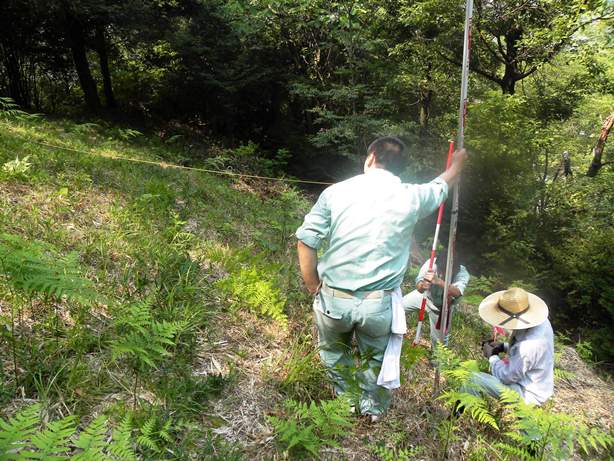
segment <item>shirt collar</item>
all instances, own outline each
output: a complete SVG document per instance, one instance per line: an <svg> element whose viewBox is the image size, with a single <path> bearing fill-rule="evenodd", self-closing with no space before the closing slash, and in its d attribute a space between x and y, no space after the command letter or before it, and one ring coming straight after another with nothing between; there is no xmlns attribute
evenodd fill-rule
<svg viewBox="0 0 614 461"><path fill-rule="evenodd" d="M365 175L370 176L377 177L386 178L389 180L393 178L398 181L400 181L399 177L393 173L385 169L381 168L372 168L368 170L367 170L365 174Z"/></svg>

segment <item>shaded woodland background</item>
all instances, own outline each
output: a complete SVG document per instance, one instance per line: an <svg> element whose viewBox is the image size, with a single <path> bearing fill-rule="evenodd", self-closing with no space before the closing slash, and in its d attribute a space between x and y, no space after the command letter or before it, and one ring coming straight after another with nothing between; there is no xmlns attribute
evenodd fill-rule
<svg viewBox="0 0 614 461"><path fill-rule="evenodd" d="M345 1L301 0L139 0L133 1L3 0L0 18L0 95L9 97L26 111L104 124L128 124L134 131L124 131L127 138L147 131L184 150L180 163L335 181L359 172L359 161L371 139L380 134L399 134L410 147L412 162L405 179L418 182L433 177L443 166L447 138L455 136L462 41L463 3L449 0ZM472 157L461 187L460 255L485 289L499 289L513 282L537 291L549 302L557 329L584 346L587 355L606 366L614 361L614 270L614 183L612 141L606 141L614 119L614 14L611 0L476 0L467 143ZM433 225L426 221L416 235L425 246ZM233 148L231 156L218 156L221 148Z"/></svg>

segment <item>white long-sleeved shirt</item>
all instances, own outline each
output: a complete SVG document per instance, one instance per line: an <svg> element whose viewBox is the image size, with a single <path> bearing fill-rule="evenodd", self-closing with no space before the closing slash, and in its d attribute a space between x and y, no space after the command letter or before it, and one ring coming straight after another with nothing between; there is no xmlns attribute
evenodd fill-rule
<svg viewBox="0 0 614 461"><path fill-rule="evenodd" d="M491 373L504 384L517 384L522 387L524 400L528 403L542 404L553 395L554 381L554 345L553 332L550 322L547 320L540 325L523 330L515 330L510 344L508 348L508 357L502 360L497 356L490 357Z"/></svg>

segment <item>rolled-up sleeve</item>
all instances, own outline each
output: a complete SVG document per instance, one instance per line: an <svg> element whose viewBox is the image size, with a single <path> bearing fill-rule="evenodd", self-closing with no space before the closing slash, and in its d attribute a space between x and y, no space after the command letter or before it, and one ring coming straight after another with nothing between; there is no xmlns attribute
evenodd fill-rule
<svg viewBox="0 0 614 461"><path fill-rule="evenodd" d="M327 189L320 196L318 200L309 213L305 217L303 224L296 231L296 237L306 245L314 249L319 249L324 241L329 235L331 221L330 216L330 209L327 197Z"/></svg>
<svg viewBox="0 0 614 461"><path fill-rule="evenodd" d="M460 265L459 270L455 278L453 285L461 292L461 296L463 295L466 288L468 284L470 279L470 275L467 270L465 266Z"/></svg>
<svg viewBox="0 0 614 461"><path fill-rule="evenodd" d="M423 280L425 276L428 271L428 267L430 262L430 260L428 260L422 265L417 276L415 280L416 285L417 284Z"/></svg>
<svg viewBox="0 0 614 461"><path fill-rule="evenodd" d="M425 217L434 212L444 200L446 200L448 193L448 183L440 177L438 177L428 183L415 186L419 201L419 207L418 214L420 218Z"/></svg>

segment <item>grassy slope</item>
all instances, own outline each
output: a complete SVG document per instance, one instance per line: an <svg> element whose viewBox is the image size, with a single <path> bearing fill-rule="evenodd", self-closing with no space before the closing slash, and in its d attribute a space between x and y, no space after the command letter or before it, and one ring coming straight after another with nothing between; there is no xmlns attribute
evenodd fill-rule
<svg viewBox="0 0 614 461"><path fill-rule="evenodd" d="M209 405L207 391L211 387L211 394L233 381L226 376L213 383L199 361L198 348L214 341L218 331L224 329L217 318L257 321L257 317L242 309L241 303L256 305L259 290L283 301L285 295L270 283L279 279L290 285L297 283L295 272L281 278L279 273L290 260L285 250L304 204L294 191L283 187L264 188L263 194L253 192L254 186L205 174L107 159L103 155L118 155L155 160L181 154L169 146L143 137L128 143L120 138L121 132L98 126L46 121L12 122L0 125L0 163L28 155L32 166L26 177L1 181L0 231L50 243L61 255L75 250L89 279L95 280L97 291L119 307L144 298L152 299L155 316L162 320L185 320L189 323L171 363L164 363L165 373L152 373L152 380L141 389L143 401L157 404L143 412L172 413L201 427L201 413ZM31 359L22 347L20 383L27 398L44 399L51 409L86 415L93 411L122 413L132 378L122 362L112 360L109 344L114 334L110 325L110 307L97 304L82 322L70 317L74 310L70 303L64 303L64 322L54 342L44 326L48 316L23 307L31 321L22 323L21 337L30 337L32 345L47 352L36 356L35 363L25 364ZM16 390L7 347L2 352L4 375L0 383L4 406L10 403ZM27 140L43 142L91 151L99 156L47 148ZM243 282L254 285L254 277L269 283L244 294L236 287ZM214 282L230 274L240 274L229 286L219 287ZM250 344L236 343L228 353L240 355ZM5 322L9 304L1 303ZM241 275L240 267L247 267L253 272ZM179 439L190 436L183 427ZM41 310L49 311L51 306L42 306Z"/></svg>
<svg viewBox="0 0 614 461"><path fill-rule="evenodd" d="M277 411L285 398L307 400L331 397L314 351L307 297L300 292L291 235L309 204L291 188L226 179L206 174L107 159L105 154L168 161L182 157L180 150L143 136L126 142L126 133L114 128L43 121L0 123L0 164L29 154L32 168L26 177L2 180L0 231L51 243L59 253L78 252L84 271L108 301L90 306L85 314L67 301L52 306L38 299L23 308L27 318L18 331L38 353L29 351L24 342L20 351L20 390L16 393L9 348L2 346L3 377L0 386L0 397L7 414L23 403L15 395L42 401L52 415L71 413L84 416L102 412L116 419L132 407L133 378L125 360L114 360L109 346L119 333L112 326L114 307L149 298L155 319L187 322L169 359L163 361L138 384L137 423L152 415L173 420L173 455L139 448L146 459L191 459L240 457L234 448L211 438L210 433L220 434L248 458L279 458L265 417ZM438 446L435 436L444 424L446 413L431 399L433 374L425 358L420 358L413 369L404 371L405 384L397 393L389 416L373 428L359 420L343 442L343 450L326 450L326 458L366 459L374 456L370 444L415 448L423 459L434 459ZM476 343L489 331L472 315L458 313L452 339L463 357L477 357ZM455 458L471 451L477 427L474 423L460 428L451 450ZM97 155L50 149L28 141L35 140L91 151ZM282 303L289 320L272 321L260 311L264 305L273 315ZM48 326L58 308L62 312L60 325ZM5 322L9 305L0 301ZM473 441L463 448L464 439Z"/></svg>

